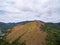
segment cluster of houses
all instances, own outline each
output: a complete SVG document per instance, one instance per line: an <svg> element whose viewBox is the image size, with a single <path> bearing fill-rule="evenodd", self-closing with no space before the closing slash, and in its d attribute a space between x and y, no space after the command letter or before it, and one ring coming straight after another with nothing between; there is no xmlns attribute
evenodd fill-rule
<svg viewBox="0 0 60 45"><path fill-rule="evenodd" d="M4 39L3 38L5 35L5 33L2 33L1 29L0 31L0 39Z"/></svg>
<svg viewBox="0 0 60 45"><path fill-rule="evenodd" d="M0 29L0 39L3 39L7 33L8 35L8 33L12 31L10 29L3 31Z"/></svg>

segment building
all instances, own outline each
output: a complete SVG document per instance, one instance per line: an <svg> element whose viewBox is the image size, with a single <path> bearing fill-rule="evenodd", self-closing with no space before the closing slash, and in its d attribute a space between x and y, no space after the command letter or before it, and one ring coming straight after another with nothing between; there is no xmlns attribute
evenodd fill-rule
<svg viewBox="0 0 60 45"><path fill-rule="evenodd" d="M4 39L3 38L5 34L1 32L3 31L0 30L0 39Z"/></svg>

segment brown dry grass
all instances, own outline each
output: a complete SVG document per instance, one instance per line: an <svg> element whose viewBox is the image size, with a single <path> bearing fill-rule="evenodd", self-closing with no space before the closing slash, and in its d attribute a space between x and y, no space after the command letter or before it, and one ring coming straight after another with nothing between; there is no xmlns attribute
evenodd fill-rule
<svg viewBox="0 0 60 45"><path fill-rule="evenodd" d="M10 34L6 36L6 39L11 43L21 36L23 34L24 34L18 41L19 43L20 41L20 43L25 41L26 43L26 45L46 45L45 40L45 39L47 35L47 33L41 30L41 28L40 27L44 24L40 22L32 22L21 26L17 26L13 28L11 33Z"/></svg>

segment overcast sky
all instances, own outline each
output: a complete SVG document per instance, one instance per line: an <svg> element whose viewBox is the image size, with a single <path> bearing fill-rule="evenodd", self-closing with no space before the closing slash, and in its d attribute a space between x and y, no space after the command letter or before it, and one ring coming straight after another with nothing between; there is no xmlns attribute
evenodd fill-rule
<svg viewBox="0 0 60 45"><path fill-rule="evenodd" d="M5 23L10 22L19 22L23 21L36 20L40 20L46 22L60 22L60 0L0 0L0 22L7 22Z"/></svg>

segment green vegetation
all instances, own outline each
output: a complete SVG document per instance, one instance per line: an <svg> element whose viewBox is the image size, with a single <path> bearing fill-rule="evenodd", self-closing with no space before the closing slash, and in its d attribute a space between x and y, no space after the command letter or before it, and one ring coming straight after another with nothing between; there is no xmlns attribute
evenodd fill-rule
<svg viewBox="0 0 60 45"><path fill-rule="evenodd" d="M26 45L25 42L20 43L19 44L17 40L15 41L11 44L6 41L7 40L0 39L0 45Z"/></svg>
<svg viewBox="0 0 60 45"><path fill-rule="evenodd" d="M48 34L46 40L47 45L60 45L60 26L56 24L50 23L46 23L45 26L42 27L43 31L46 31Z"/></svg>
<svg viewBox="0 0 60 45"><path fill-rule="evenodd" d="M46 40L47 45L60 45L60 24L47 23L46 22L45 26L42 27L42 30L48 33ZM19 43L18 42L19 39L16 40L12 43L11 44L5 40L5 36L3 39L0 39L0 45L26 45L25 42ZM9 31L13 28L9 28L7 25L7 27L5 26L4 28L4 24L3 26L0 26L0 29L3 30L4 33L7 29L9 32L7 34L11 32Z"/></svg>

